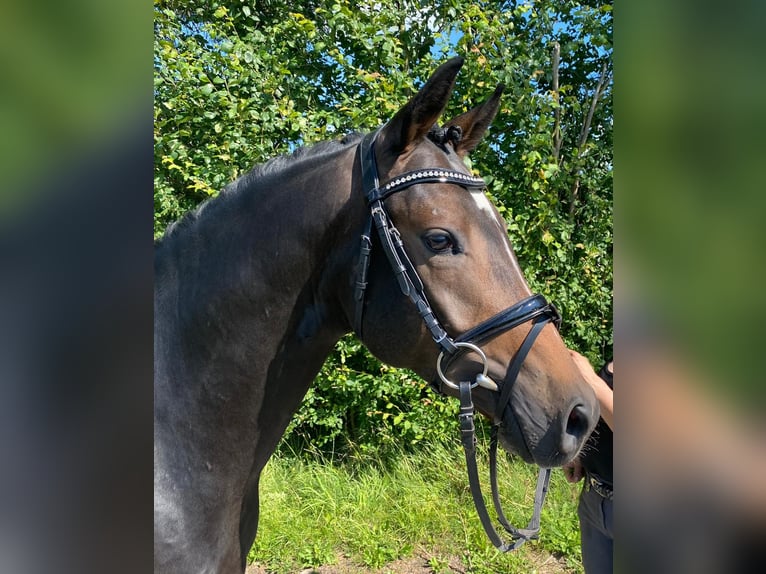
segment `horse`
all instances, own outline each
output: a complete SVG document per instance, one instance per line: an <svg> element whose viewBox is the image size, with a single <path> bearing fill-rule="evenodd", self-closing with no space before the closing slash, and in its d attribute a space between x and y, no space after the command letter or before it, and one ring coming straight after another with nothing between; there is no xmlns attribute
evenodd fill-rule
<svg viewBox="0 0 766 574"><path fill-rule="evenodd" d="M499 109L502 85L484 103L438 126L463 60L458 57L441 64L417 93L381 129L307 147L254 168L168 228L155 245L155 413L154 458L155 573L243 572L258 527L259 477L320 367L339 339L353 330L374 356L391 365L407 368L453 397L472 391L477 411L493 419L503 448L547 469L574 459L600 416L594 394L578 373L558 332L554 308L530 290L515 258L504 221L482 190L483 181L468 170L464 158L478 145Z"/></svg>

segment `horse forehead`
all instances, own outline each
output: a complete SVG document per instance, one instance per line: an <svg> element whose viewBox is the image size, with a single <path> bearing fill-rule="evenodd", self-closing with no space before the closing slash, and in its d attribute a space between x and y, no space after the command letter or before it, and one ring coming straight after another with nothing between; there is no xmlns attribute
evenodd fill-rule
<svg viewBox="0 0 766 574"><path fill-rule="evenodd" d="M443 168L468 173L462 160L455 152L445 154L432 142L428 141L410 156L405 169L410 170L429 168ZM481 213L485 214L490 217L493 221L497 221L496 213L489 199L483 191L479 189L471 189L466 191L479 209ZM438 212L438 205L433 207L432 213Z"/></svg>
<svg viewBox="0 0 766 574"><path fill-rule="evenodd" d="M458 188L457 190L452 190L452 193L456 192L462 195L467 195L471 201L478 209L478 213L483 217L485 217L494 223L503 227L500 223L498 215L491 202L482 189L462 189ZM433 214L437 215L439 206L438 204L434 206Z"/></svg>

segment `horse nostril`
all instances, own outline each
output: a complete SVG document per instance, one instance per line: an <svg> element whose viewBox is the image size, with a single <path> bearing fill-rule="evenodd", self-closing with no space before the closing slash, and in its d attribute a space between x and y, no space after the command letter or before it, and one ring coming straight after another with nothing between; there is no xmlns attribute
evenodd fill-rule
<svg viewBox="0 0 766 574"><path fill-rule="evenodd" d="M566 434L573 436L579 439L587 433L590 423L587 409L584 404L578 403L573 407L568 416L565 430Z"/></svg>

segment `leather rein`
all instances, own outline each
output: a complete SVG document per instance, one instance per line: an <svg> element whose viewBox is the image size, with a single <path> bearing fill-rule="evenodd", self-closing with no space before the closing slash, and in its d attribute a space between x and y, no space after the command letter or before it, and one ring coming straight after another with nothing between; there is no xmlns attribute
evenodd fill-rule
<svg viewBox="0 0 766 574"><path fill-rule="evenodd" d="M539 294L532 295L504 310L454 339L445 331L429 304L422 281L406 253L401 237L385 209L384 201L389 196L417 184L436 183L454 184L467 190L486 188L483 179L457 171L442 168L420 169L404 173L380 185L374 148L377 131L365 136L359 144L363 190L370 213L361 237L360 255L356 273L354 330L361 339L367 277L372 247L372 226L376 228L380 242L403 294L412 301L441 352L437 360L437 372L443 384L459 391L461 440L464 449L472 497L484 529L492 543L502 552L513 551L526 541L539 537L540 516L550 480L550 469L540 469L535 495L533 515L526 528L516 528L509 523L502 510L497 483L497 459L498 431L505 410L511 400L511 392L524 360L543 327L550 322L560 327L561 318L555 307ZM491 433L490 450L490 479L493 503L500 523L512 540L505 543L494 527L482 495L476 459L476 440L471 389L481 386L499 395ZM511 361L503 385L499 386L487 376L487 357L479 346L500 334L530 321L532 327ZM449 365L468 352L477 353L483 362L483 371L472 381L451 382L444 373Z"/></svg>

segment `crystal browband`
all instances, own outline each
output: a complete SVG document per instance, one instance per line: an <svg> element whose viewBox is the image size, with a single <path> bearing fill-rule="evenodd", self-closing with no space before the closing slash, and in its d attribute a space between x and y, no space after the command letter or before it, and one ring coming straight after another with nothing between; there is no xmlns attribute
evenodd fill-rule
<svg viewBox="0 0 766 574"><path fill-rule="evenodd" d="M422 169L407 172L396 177L384 185L369 191L367 197L367 201L371 203L377 200L382 200L399 190L420 183L450 183L459 185L468 188L483 188L487 185L482 178L451 170L441 169Z"/></svg>

